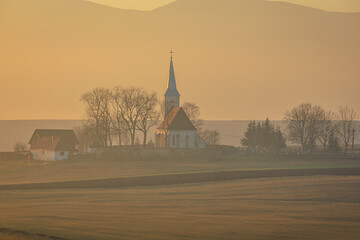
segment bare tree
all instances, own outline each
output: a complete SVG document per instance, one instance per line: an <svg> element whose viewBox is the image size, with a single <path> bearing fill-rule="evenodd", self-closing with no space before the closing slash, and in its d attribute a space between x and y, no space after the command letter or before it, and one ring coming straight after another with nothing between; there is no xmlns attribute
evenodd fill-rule
<svg viewBox="0 0 360 240"><path fill-rule="evenodd" d="M198 132L200 132L203 125L204 124L203 121L200 117L200 109L198 105L194 103L191 103L185 102L182 107L189 118L193 125L197 128Z"/></svg>
<svg viewBox="0 0 360 240"><path fill-rule="evenodd" d="M349 144L354 130L357 126L357 122L356 121L358 117L358 115L354 110L354 109L347 106L339 106L339 131L341 140L345 147L345 155L347 155L348 149Z"/></svg>
<svg viewBox="0 0 360 240"><path fill-rule="evenodd" d="M215 145L219 144L220 138L220 133L216 130L210 130L206 129L200 133L201 138L205 141L206 144L211 145Z"/></svg>
<svg viewBox="0 0 360 240"><path fill-rule="evenodd" d="M158 101L156 93L150 93L152 94L144 93L146 94L146 98L145 103L143 107L140 112L140 118L136 125L137 126L137 130L141 131L143 134L143 145L145 148L147 141L147 134L150 128L158 124L160 119L160 114L158 110L156 109L158 105Z"/></svg>
<svg viewBox="0 0 360 240"><path fill-rule="evenodd" d="M165 100L161 100L163 101L159 101L160 113L160 118L163 120L165 120L165 114L166 116L165 111Z"/></svg>
<svg viewBox="0 0 360 240"><path fill-rule="evenodd" d="M303 152L311 152L315 149L316 145L316 140L318 139L321 120L324 113L324 110L319 106L313 106L309 103L303 103L289 111L285 112L284 117L288 124L289 135L289 139L294 142L301 144Z"/></svg>
<svg viewBox="0 0 360 240"><path fill-rule="evenodd" d="M74 129L74 131L79 142L79 150L84 153L88 152L89 148L92 144L96 143L96 138L95 129L87 123L85 122L81 124L83 125L77 126Z"/></svg>
<svg viewBox="0 0 360 240"><path fill-rule="evenodd" d="M21 141L16 141L13 147L13 148L15 152L22 152L26 151L26 143L25 143Z"/></svg>
<svg viewBox="0 0 360 240"><path fill-rule="evenodd" d="M150 100L146 98L147 95L145 90L141 88L129 87L131 88L123 88L117 87L117 96L118 100L115 102L117 110L118 109L122 119L129 133L132 147L135 143L137 125L141 118L141 114L147 103Z"/></svg>
<svg viewBox="0 0 360 240"><path fill-rule="evenodd" d="M109 118L110 114L109 106L110 100L110 90L103 88L97 88L82 95L80 99L85 105L85 111L86 117L90 124L94 126L97 142L102 146L107 146L107 145L109 139L111 145L111 122Z"/></svg>
<svg viewBox="0 0 360 240"><path fill-rule="evenodd" d="M160 135L156 136L162 138L163 136L164 145L167 146L168 144L169 138L168 140L169 130L168 126L169 127L171 119L169 116L165 117L165 101L161 101L159 105L160 109L160 117L163 121L160 126L161 126L161 129L158 129L159 133L155 133ZM156 144L160 143L157 141L163 141L157 138L158 140L155 141Z"/></svg>
<svg viewBox="0 0 360 240"><path fill-rule="evenodd" d="M124 131L122 135L122 141L124 145L129 145L131 142L129 134L129 131Z"/></svg>
<svg viewBox="0 0 360 240"><path fill-rule="evenodd" d="M334 112L330 111L326 112L324 112L322 117L320 121L319 132L319 140L323 146L325 154L326 152L327 154L327 148L331 135L336 135L338 131L338 123L336 120L336 115Z"/></svg>
<svg viewBox="0 0 360 240"><path fill-rule="evenodd" d="M111 92L111 100L110 102L112 110L112 118L111 116L113 128L117 136L119 145L121 146L123 142L124 142L126 146L125 140L125 135L127 135L127 133L128 129L124 120L123 121L122 112L122 105L121 103L122 99L121 95L122 89L119 87L115 87Z"/></svg>

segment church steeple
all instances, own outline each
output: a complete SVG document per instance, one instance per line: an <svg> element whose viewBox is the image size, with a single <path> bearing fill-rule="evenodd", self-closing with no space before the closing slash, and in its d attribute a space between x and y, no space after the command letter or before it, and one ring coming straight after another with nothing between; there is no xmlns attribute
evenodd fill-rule
<svg viewBox="0 0 360 240"><path fill-rule="evenodd" d="M167 89L165 93L165 96L170 96L175 95L180 96L180 95L176 87L176 82L174 70L173 63L173 56L172 58L173 51L171 51L171 57L170 64L169 77L167 85Z"/></svg>
<svg viewBox="0 0 360 240"><path fill-rule="evenodd" d="M176 82L173 64L173 58L172 54L175 53L171 50L170 54L171 54L170 64L169 77L167 85L167 89L164 96L165 98L165 117L169 111L170 112L172 108L177 107L179 107L180 103L180 95L178 91L176 86Z"/></svg>

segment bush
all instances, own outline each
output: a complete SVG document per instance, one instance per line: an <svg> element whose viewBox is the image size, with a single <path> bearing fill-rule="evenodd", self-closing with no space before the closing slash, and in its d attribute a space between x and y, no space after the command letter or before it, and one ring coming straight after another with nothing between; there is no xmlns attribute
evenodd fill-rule
<svg viewBox="0 0 360 240"><path fill-rule="evenodd" d="M15 152L22 152L26 151L26 143L19 141L18 141L14 144L13 148Z"/></svg>

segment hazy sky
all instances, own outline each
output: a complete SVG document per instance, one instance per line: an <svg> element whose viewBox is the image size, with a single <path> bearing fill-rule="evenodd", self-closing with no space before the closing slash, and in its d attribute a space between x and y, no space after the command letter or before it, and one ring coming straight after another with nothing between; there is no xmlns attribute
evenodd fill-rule
<svg viewBox="0 0 360 240"><path fill-rule="evenodd" d="M321 9L328 11L353 12L360 12L360 0L283 0L284 2L288 2L297 4L316 8ZM175 0L91 0L91 1L99 3L108 5L114 7L129 9L150 10L174 1ZM282 1L280 0L271 0L274 1Z"/></svg>
<svg viewBox="0 0 360 240"><path fill-rule="evenodd" d="M156 91L161 97L165 90L170 60L169 49L175 49L174 61L178 89L181 95L181 102L195 102L201 107L201 117L208 120L255 119L282 119L283 112L303 102L318 104L328 110L337 111L338 105L348 105L360 112L359 92L360 88L360 13L355 14L324 12L295 5L291 7L284 3L249 0L181 0L152 12L130 11L111 8L81 0L0 0L0 120L13 119L78 119L83 117L84 107L79 98L83 93L96 87L139 86L151 91ZM164 4L167 0L117 0L129 8L138 1L146 2L146 7L151 9L151 4ZM321 2L330 4L329 0Z"/></svg>

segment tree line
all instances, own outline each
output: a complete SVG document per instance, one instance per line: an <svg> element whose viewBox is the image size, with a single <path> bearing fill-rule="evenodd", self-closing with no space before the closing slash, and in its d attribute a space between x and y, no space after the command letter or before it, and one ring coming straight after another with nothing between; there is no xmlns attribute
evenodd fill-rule
<svg viewBox="0 0 360 240"><path fill-rule="evenodd" d="M349 150L349 145L353 143L356 132L358 128L358 115L353 108L346 106L339 106L337 113L330 111L325 111L322 107L308 103L303 103L284 113L284 119L286 120L288 127L288 137L292 142L300 144L303 152L306 153L312 153L318 144L322 144L325 153L337 153L341 150L340 145L344 146L344 154L347 155Z"/></svg>
<svg viewBox="0 0 360 240"><path fill-rule="evenodd" d="M358 114L354 109L347 106L339 106L337 113L330 111L325 111L322 107L308 103L303 103L284 113L284 119L287 124L287 132L286 137L281 131L279 127L275 127L267 118L263 124L255 121L250 121L242 139L241 137L241 144L249 150L257 152L278 152L285 149L287 140L300 145L303 153L313 153L317 146L321 145L325 154L329 153L334 154L340 153L342 145L346 156L349 151L349 146L354 144L355 135L359 127L358 118Z"/></svg>
<svg viewBox="0 0 360 240"><path fill-rule="evenodd" d="M164 103L160 101L155 92L150 92L140 87L115 87L111 89L105 88L96 88L83 94L80 99L85 108L85 120L83 125L76 128L75 131L79 140L81 151L86 152L90 145L95 144L100 147L114 146L114 139L116 139L117 145L137 145L138 141L136 133L141 133L143 137L142 144L145 147L149 142L152 143L151 139L148 143L148 133L151 128L159 124L164 118ZM218 144L220 136L218 132L213 130L202 130L203 121L200 117L200 108L194 103L184 103L182 107L187 114L190 120L198 130L198 134L209 144Z"/></svg>
<svg viewBox="0 0 360 240"><path fill-rule="evenodd" d="M278 153L282 151L286 148L286 139L278 126L276 127L271 123L269 119L266 119L263 123L252 121L249 122L248 126L243 138L241 138L241 144L246 147L248 151L259 153L260 152L264 153L262 152Z"/></svg>
<svg viewBox="0 0 360 240"><path fill-rule="evenodd" d="M136 131L143 132L143 144L145 145L147 141L147 134L150 128L158 123L160 118L159 112L157 108L158 100L156 93L149 92L141 88L130 87L126 88L116 87L112 89L102 88L96 88L83 94L80 99L85 106L85 115L86 123L82 128L77 130L80 140L83 138L93 142L102 147L112 146L114 137L120 146L130 138L130 144L135 146L136 135Z"/></svg>

